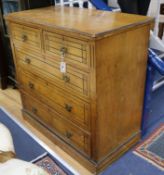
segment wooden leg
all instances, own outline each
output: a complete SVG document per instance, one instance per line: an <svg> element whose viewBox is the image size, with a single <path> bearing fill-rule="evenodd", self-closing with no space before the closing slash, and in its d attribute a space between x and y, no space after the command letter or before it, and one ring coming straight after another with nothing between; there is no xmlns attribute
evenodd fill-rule
<svg viewBox="0 0 164 175"><path fill-rule="evenodd" d="M160 8L160 14L163 15L164 15L164 3L161 3Z"/></svg>
<svg viewBox="0 0 164 175"><path fill-rule="evenodd" d="M159 26L159 30L158 35L161 40L163 36L164 27L164 23L161 23L160 21Z"/></svg>
<svg viewBox="0 0 164 175"><path fill-rule="evenodd" d="M7 83L8 85L7 80L7 76L5 77L0 77L0 88L3 90L7 88Z"/></svg>
<svg viewBox="0 0 164 175"><path fill-rule="evenodd" d="M0 33L0 88L2 89L6 89L7 87L7 67L6 60L4 54L4 52L2 51L4 51L2 39L1 30Z"/></svg>

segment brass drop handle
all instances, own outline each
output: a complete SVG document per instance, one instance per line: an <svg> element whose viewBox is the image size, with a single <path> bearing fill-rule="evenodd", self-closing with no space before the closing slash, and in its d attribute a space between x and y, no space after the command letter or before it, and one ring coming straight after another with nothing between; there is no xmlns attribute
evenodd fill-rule
<svg viewBox="0 0 164 175"><path fill-rule="evenodd" d="M66 131L66 134L65 134L68 139L70 139L73 135L70 131Z"/></svg>
<svg viewBox="0 0 164 175"><path fill-rule="evenodd" d="M71 82L70 81L70 77L66 75L63 75L63 80L67 83Z"/></svg>
<svg viewBox="0 0 164 175"><path fill-rule="evenodd" d="M30 62L32 61L28 58L25 58L25 62L28 64L32 63Z"/></svg>
<svg viewBox="0 0 164 175"><path fill-rule="evenodd" d="M30 82L28 83L30 84L28 84L30 88L30 89L34 89L34 84Z"/></svg>
<svg viewBox="0 0 164 175"><path fill-rule="evenodd" d="M21 37L23 42L26 42L28 39L27 35L23 34L22 37Z"/></svg>
<svg viewBox="0 0 164 175"><path fill-rule="evenodd" d="M36 114L37 114L38 110L37 109L33 107L32 110L33 113Z"/></svg>
<svg viewBox="0 0 164 175"><path fill-rule="evenodd" d="M72 108L73 108L71 105L67 104L65 104L65 108L68 112L72 112Z"/></svg>
<svg viewBox="0 0 164 175"><path fill-rule="evenodd" d="M62 47L60 50L62 56L64 57L67 52L67 48L66 47Z"/></svg>

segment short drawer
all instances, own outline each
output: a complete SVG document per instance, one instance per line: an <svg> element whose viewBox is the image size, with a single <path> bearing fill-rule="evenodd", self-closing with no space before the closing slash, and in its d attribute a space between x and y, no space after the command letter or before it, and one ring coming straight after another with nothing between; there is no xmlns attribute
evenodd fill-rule
<svg viewBox="0 0 164 175"><path fill-rule="evenodd" d="M76 69L71 66L67 66L67 73L65 74L61 73L59 69L59 67L60 67L58 63L54 63L50 65L45 62L46 61L41 61L40 58L25 54L21 53L16 53L17 61L19 67L28 71L28 72L32 72L38 75L47 79L56 85L57 85L61 88L63 88L72 92L76 92L82 94L80 95L89 96L89 74Z"/></svg>
<svg viewBox="0 0 164 175"><path fill-rule="evenodd" d="M44 102L46 101L46 103L57 111L57 112L62 114L65 119L70 120L85 129L90 130L90 107L89 103L84 102L84 101L69 95L68 93L64 92L57 88L47 81L39 78L37 76L30 74L30 75L21 71L22 72L18 72L18 78L21 85L20 88L24 89L29 92L27 93L34 94L38 97Z"/></svg>
<svg viewBox="0 0 164 175"><path fill-rule="evenodd" d="M41 51L41 31L38 29L33 28L18 24L13 23L9 24L11 25L11 34L13 41L13 42L15 46L16 47L22 50L24 50L28 52L27 48L28 49L35 51Z"/></svg>
<svg viewBox="0 0 164 175"><path fill-rule="evenodd" d="M61 60L61 56L64 50L65 57L64 60L69 64L73 64L77 66L85 67L89 68L90 66L90 53L89 44L85 41L80 40L72 38L49 32L44 32L43 37L44 35L44 45L46 56L46 58L50 60L51 61L55 61L53 60L59 61Z"/></svg>
<svg viewBox="0 0 164 175"><path fill-rule="evenodd" d="M37 120L40 122L53 132L76 148L80 149L80 150L88 155L90 155L90 135L89 135L77 127L63 120L58 113L57 113L46 105L42 103L35 98L22 92L22 98L24 110L31 115Z"/></svg>

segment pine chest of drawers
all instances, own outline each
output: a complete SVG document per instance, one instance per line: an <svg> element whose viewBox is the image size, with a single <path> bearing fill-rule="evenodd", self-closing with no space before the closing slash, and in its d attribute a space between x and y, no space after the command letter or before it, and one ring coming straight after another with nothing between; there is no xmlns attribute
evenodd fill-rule
<svg viewBox="0 0 164 175"><path fill-rule="evenodd" d="M140 139L140 128L143 102L145 81L147 62L147 53L149 33L153 20L150 18L140 16L83 9L63 7L50 7L41 9L31 10L11 14L6 17L11 35L11 43L15 60L18 81L23 103L23 116L56 144L58 145L92 172L97 173L101 171L108 165L126 151Z"/></svg>

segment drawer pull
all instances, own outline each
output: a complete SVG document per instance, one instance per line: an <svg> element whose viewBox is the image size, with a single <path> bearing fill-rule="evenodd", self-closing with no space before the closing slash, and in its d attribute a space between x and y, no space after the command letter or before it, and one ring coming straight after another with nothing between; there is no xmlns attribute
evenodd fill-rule
<svg viewBox="0 0 164 175"><path fill-rule="evenodd" d="M67 131L66 130L66 134L65 134L68 139L70 139L73 135L71 132Z"/></svg>
<svg viewBox="0 0 164 175"><path fill-rule="evenodd" d="M25 62L28 64L32 63L30 62L32 61L28 58L25 58Z"/></svg>
<svg viewBox="0 0 164 175"><path fill-rule="evenodd" d="M30 84L28 84L30 88L30 89L34 89L34 84L30 82L28 83Z"/></svg>
<svg viewBox="0 0 164 175"><path fill-rule="evenodd" d="M63 47L60 49L60 51L62 56L64 57L67 52L67 48Z"/></svg>
<svg viewBox="0 0 164 175"><path fill-rule="evenodd" d="M70 82L70 77L66 75L63 75L63 79L66 83Z"/></svg>
<svg viewBox="0 0 164 175"><path fill-rule="evenodd" d="M28 39L27 35L23 34L22 37L21 37L23 42L26 42Z"/></svg>
<svg viewBox="0 0 164 175"><path fill-rule="evenodd" d="M32 112L33 114L37 114L37 112L38 112L36 108L32 108Z"/></svg>
<svg viewBox="0 0 164 175"><path fill-rule="evenodd" d="M69 112L73 111L72 110L72 106L68 104L65 104L65 109Z"/></svg>

